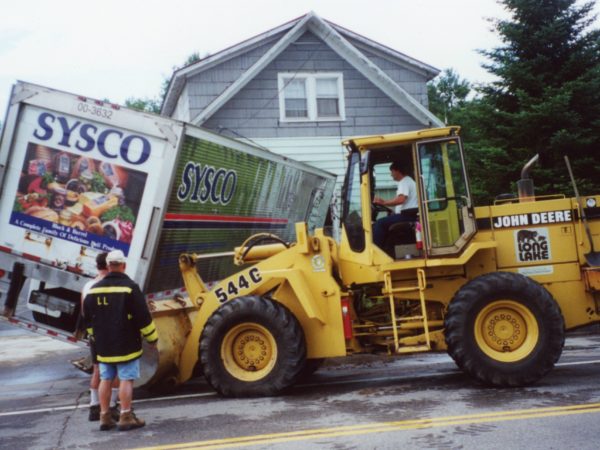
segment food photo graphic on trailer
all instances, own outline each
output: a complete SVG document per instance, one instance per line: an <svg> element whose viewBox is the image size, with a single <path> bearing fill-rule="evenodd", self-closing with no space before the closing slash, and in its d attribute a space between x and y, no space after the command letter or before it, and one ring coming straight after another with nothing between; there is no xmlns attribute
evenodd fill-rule
<svg viewBox="0 0 600 450"><path fill-rule="evenodd" d="M135 229L137 215L146 180L148 174L108 162L30 142L27 147L10 221L15 226L103 251L118 249L128 254Z"/></svg>

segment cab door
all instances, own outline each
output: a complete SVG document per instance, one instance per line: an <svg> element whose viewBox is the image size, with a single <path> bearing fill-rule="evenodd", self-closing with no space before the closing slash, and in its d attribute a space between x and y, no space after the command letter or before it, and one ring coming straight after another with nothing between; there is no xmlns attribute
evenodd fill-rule
<svg viewBox="0 0 600 450"><path fill-rule="evenodd" d="M419 173L419 187L421 194L421 210L424 214L422 225L425 235L425 242L427 254L432 255L449 255L459 253L476 231L476 224L464 161L461 140L457 138L422 141L417 143L417 153Z"/></svg>

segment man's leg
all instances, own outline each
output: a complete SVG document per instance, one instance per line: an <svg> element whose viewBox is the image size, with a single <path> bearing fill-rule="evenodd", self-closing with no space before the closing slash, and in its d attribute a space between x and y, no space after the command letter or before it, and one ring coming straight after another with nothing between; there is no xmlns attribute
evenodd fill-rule
<svg viewBox="0 0 600 450"><path fill-rule="evenodd" d="M90 389L98 390L100 382L100 377L98 364L94 362L93 367L93 369L92 374L90 380Z"/></svg>
<svg viewBox="0 0 600 450"><path fill-rule="evenodd" d="M120 380L119 389L119 399L121 407L121 411L127 411L131 410L133 391L133 380Z"/></svg>
<svg viewBox="0 0 600 450"><path fill-rule="evenodd" d="M110 403L111 391L112 379L107 380L101 379L99 386L99 393L100 407L101 413L105 413L109 411Z"/></svg>
<svg viewBox="0 0 600 450"><path fill-rule="evenodd" d="M118 430L123 431L130 430L136 428L142 427L145 425L145 421L136 417L132 409L133 385L134 380L140 377L139 359L138 359L118 365L118 375L120 380L119 391L119 397L121 408L120 418L118 424Z"/></svg>
<svg viewBox="0 0 600 450"><path fill-rule="evenodd" d="M111 389L111 393L110 406L111 408L116 407L117 402L119 398L119 393L120 381L118 377L115 377L112 382Z"/></svg>
<svg viewBox="0 0 600 450"><path fill-rule="evenodd" d="M90 356L92 363L92 373L90 379L90 408L88 417L89 421L96 421L100 420L99 388L100 382L100 375L94 339L90 339L89 344L90 352Z"/></svg>
<svg viewBox="0 0 600 450"><path fill-rule="evenodd" d="M116 375L116 367L110 364L99 363L100 381L98 392L99 392L100 408L100 430L104 431L112 429L116 425L109 410L110 404L112 382Z"/></svg>
<svg viewBox="0 0 600 450"><path fill-rule="evenodd" d="M90 421L98 421L100 417L99 390L100 381L99 368L97 363L93 363L93 371L90 380L90 406L89 417L88 417Z"/></svg>
<svg viewBox="0 0 600 450"><path fill-rule="evenodd" d="M392 214L388 216L378 220L374 223L373 228L373 240L374 244L383 249L387 233L390 227L394 224L398 222L402 221L402 214Z"/></svg>

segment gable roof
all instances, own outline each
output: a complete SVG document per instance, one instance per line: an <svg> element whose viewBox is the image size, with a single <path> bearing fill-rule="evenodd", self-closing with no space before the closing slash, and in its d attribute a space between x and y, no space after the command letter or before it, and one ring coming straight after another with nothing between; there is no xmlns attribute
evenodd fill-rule
<svg viewBox="0 0 600 450"><path fill-rule="evenodd" d="M313 11L306 15L245 41L176 71L172 76L162 108L162 113L169 115L174 111L179 97L188 78L246 52L257 46L273 41L273 46L265 53L239 78L230 85L190 121L196 125L201 125L215 113L291 44L308 31L313 33L396 103L424 125L444 126L443 122L434 115L394 81L355 46L350 43L347 38L351 39L362 46L376 52L380 55L423 74L429 79L434 78L440 71L433 67L320 18Z"/></svg>

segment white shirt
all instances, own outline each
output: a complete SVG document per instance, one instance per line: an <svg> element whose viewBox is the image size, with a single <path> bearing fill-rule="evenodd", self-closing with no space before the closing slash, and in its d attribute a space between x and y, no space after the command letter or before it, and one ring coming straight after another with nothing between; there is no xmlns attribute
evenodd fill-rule
<svg viewBox="0 0 600 450"><path fill-rule="evenodd" d="M84 303L85 298L94 285L98 282L103 279L105 275L103 274L99 274L93 279L87 282L82 289L81 294L81 298L82 312L83 310L83 301Z"/></svg>
<svg viewBox="0 0 600 450"><path fill-rule="evenodd" d="M395 213L399 215L403 209L418 208L416 187L416 183L410 176L406 175L402 179L398 184L396 195L402 195L406 197L404 203L395 206Z"/></svg>

